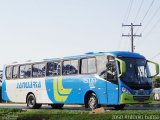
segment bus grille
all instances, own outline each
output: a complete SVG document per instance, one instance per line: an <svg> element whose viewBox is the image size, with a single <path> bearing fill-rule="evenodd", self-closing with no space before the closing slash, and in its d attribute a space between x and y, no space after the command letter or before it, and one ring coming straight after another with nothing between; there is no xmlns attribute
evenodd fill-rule
<svg viewBox="0 0 160 120"><path fill-rule="evenodd" d="M149 100L149 97L151 96L133 96L133 99L137 101L140 101Z"/></svg>

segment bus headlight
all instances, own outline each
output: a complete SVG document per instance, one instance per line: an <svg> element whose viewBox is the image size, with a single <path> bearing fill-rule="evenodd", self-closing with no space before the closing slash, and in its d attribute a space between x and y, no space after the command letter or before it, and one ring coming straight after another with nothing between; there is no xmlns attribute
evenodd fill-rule
<svg viewBox="0 0 160 120"><path fill-rule="evenodd" d="M124 93L131 94L127 88L123 87L122 88L122 92Z"/></svg>

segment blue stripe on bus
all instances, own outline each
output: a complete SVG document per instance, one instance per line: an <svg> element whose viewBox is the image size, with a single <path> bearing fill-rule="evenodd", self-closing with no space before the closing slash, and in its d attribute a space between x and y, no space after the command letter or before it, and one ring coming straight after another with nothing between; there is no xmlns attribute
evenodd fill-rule
<svg viewBox="0 0 160 120"><path fill-rule="evenodd" d="M2 83L2 99L5 101L11 101L8 96L6 90L6 81L5 79Z"/></svg>

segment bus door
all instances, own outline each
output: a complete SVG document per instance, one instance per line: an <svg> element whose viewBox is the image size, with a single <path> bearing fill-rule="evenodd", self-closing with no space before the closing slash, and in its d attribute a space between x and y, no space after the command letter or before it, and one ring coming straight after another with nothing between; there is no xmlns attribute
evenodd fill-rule
<svg viewBox="0 0 160 120"><path fill-rule="evenodd" d="M119 93L118 87L118 83L117 72L115 58L112 56L107 56L107 59L108 61L106 65L106 71L107 87L107 92L108 104L118 104L118 99L119 101L118 97L119 97L118 93Z"/></svg>

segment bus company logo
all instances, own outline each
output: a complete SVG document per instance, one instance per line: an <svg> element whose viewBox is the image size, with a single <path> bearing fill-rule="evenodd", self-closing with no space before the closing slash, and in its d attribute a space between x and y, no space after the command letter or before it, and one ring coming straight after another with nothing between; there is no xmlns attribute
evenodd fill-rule
<svg viewBox="0 0 160 120"><path fill-rule="evenodd" d="M95 78L87 78L89 79L84 79L83 82L86 83L96 83L97 79Z"/></svg>
<svg viewBox="0 0 160 120"><path fill-rule="evenodd" d="M30 81L32 82L21 82L17 83L16 89L17 87L17 89L28 88L41 88L41 82L39 81L32 81L34 82Z"/></svg>
<svg viewBox="0 0 160 120"><path fill-rule="evenodd" d="M70 88L64 88L62 82L62 77L58 78L55 78L53 81L53 85L54 83L53 87L54 93L54 97L57 102L65 102L67 100L68 96L71 92L73 90Z"/></svg>
<svg viewBox="0 0 160 120"><path fill-rule="evenodd" d="M95 84L97 80L96 78L87 78L89 79L84 79L83 81L84 83L88 83L91 88L95 88L95 87L94 83Z"/></svg>

